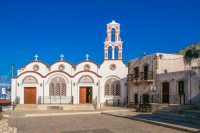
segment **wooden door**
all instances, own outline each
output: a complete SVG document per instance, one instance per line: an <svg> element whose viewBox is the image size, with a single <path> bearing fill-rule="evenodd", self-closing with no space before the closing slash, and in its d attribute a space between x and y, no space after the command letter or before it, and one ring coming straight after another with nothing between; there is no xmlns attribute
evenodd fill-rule
<svg viewBox="0 0 200 133"><path fill-rule="evenodd" d="M135 94L134 99L135 97L135 103L138 103L138 94Z"/></svg>
<svg viewBox="0 0 200 133"><path fill-rule="evenodd" d="M80 103L86 103L86 87L80 87Z"/></svg>
<svg viewBox="0 0 200 133"><path fill-rule="evenodd" d="M34 87L25 87L24 90L24 104L36 104L36 88Z"/></svg>
<svg viewBox="0 0 200 133"><path fill-rule="evenodd" d="M162 102L165 103L169 103L169 83L168 82L164 82L162 85Z"/></svg>

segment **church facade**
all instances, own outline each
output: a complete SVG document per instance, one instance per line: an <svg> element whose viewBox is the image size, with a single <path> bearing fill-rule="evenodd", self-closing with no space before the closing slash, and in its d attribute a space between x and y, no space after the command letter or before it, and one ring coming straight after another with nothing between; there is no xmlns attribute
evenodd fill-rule
<svg viewBox="0 0 200 133"><path fill-rule="evenodd" d="M87 55L85 60L75 65L71 64L71 63L64 60L64 55L60 55L60 60L50 65L47 64L38 60L38 56L35 56L35 60L27 64L19 70L17 76L12 79L12 103L17 97L20 104L81 104L89 103L93 104L102 105L106 103L113 103L118 100L118 104L125 104L127 97L127 89L125 84L127 80L128 68L126 64L124 64L122 56L123 49L122 46L123 42L121 41L120 34L120 24L113 21L107 25L107 36L104 43L104 60L102 64L98 64L88 59L89 56Z"/></svg>

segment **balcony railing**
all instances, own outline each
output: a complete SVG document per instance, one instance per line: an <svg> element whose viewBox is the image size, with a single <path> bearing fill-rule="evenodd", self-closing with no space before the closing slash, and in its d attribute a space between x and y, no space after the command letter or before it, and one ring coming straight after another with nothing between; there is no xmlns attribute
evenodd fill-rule
<svg viewBox="0 0 200 133"><path fill-rule="evenodd" d="M147 99L145 99L147 101L144 101L144 97L143 99L144 95L140 95L140 97L139 97L137 102L135 101L133 101L129 102L133 104L134 103L160 103L158 104L164 103L163 101L163 96L160 94L148 94ZM168 102L165 102L165 104L180 104L180 95L173 94L169 94L167 98L168 100ZM182 99L184 99L183 96Z"/></svg>
<svg viewBox="0 0 200 133"><path fill-rule="evenodd" d="M38 99L38 104L73 104L73 96L46 96L42 97L44 96L39 96Z"/></svg>
<svg viewBox="0 0 200 133"><path fill-rule="evenodd" d="M132 81L145 80L153 80L153 72L151 71L147 71L149 72L140 72L136 73L128 74L127 79L128 81Z"/></svg>

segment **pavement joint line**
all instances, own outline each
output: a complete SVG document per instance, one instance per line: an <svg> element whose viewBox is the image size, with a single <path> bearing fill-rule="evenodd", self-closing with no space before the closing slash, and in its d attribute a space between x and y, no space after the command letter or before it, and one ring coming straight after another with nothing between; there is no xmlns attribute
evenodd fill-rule
<svg viewBox="0 0 200 133"><path fill-rule="evenodd" d="M148 120L140 118L136 118L132 117L129 115L130 116L126 116L111 114L107 113L103 113L101 114L108 115L116 117L126 118L132 120L134 120L147 123L159 126L161 126L174 129L182 131L191 132L196 132L194 133L200 132L199 129L198 129L187 127L176 125L166 123L162 122L152 121L154 120Z"/></svg>
<svg viewBox="0 0 200 133"><path fill-rule="evenodd" d="M84 115L95 114L99 114L102 112L98 111L100 112L83 112L69 113L52 113L38 114L26 114L25 117L35 117L48 116L56 116L69 115L79 115L86 114Z"/></svg>
<svg viewBox="0 0 200 133"><path fill-rule="evenodd" d="M48 113L34 114L25 114L25 117L33 117L48 116L54 116L69 115L78 115L85 114L85 115L89 114L87 115L92 114L99 114L109 112L126 112L127 111L128 112L130 110L108 110L106 111L102 111L88 112L74 112L60 113Z"/></svg>

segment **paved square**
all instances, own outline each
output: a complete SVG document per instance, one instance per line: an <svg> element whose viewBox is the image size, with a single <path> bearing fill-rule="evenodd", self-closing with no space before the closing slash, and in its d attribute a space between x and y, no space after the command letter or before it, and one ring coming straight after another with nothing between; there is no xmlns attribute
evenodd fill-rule
<svg viewBox="0 0 200 133"><path fill-rule="evenodd" d="M88 115L81 115L55 116L33 117L11 117L9 121L9 126L16 127L18 132L19 133L161 133L159 132L166 133L178 133L183 131L181 131L176 130L172 129L145 123L124 118L120 118L112 116L97 114L92 114Z"/></svg>

